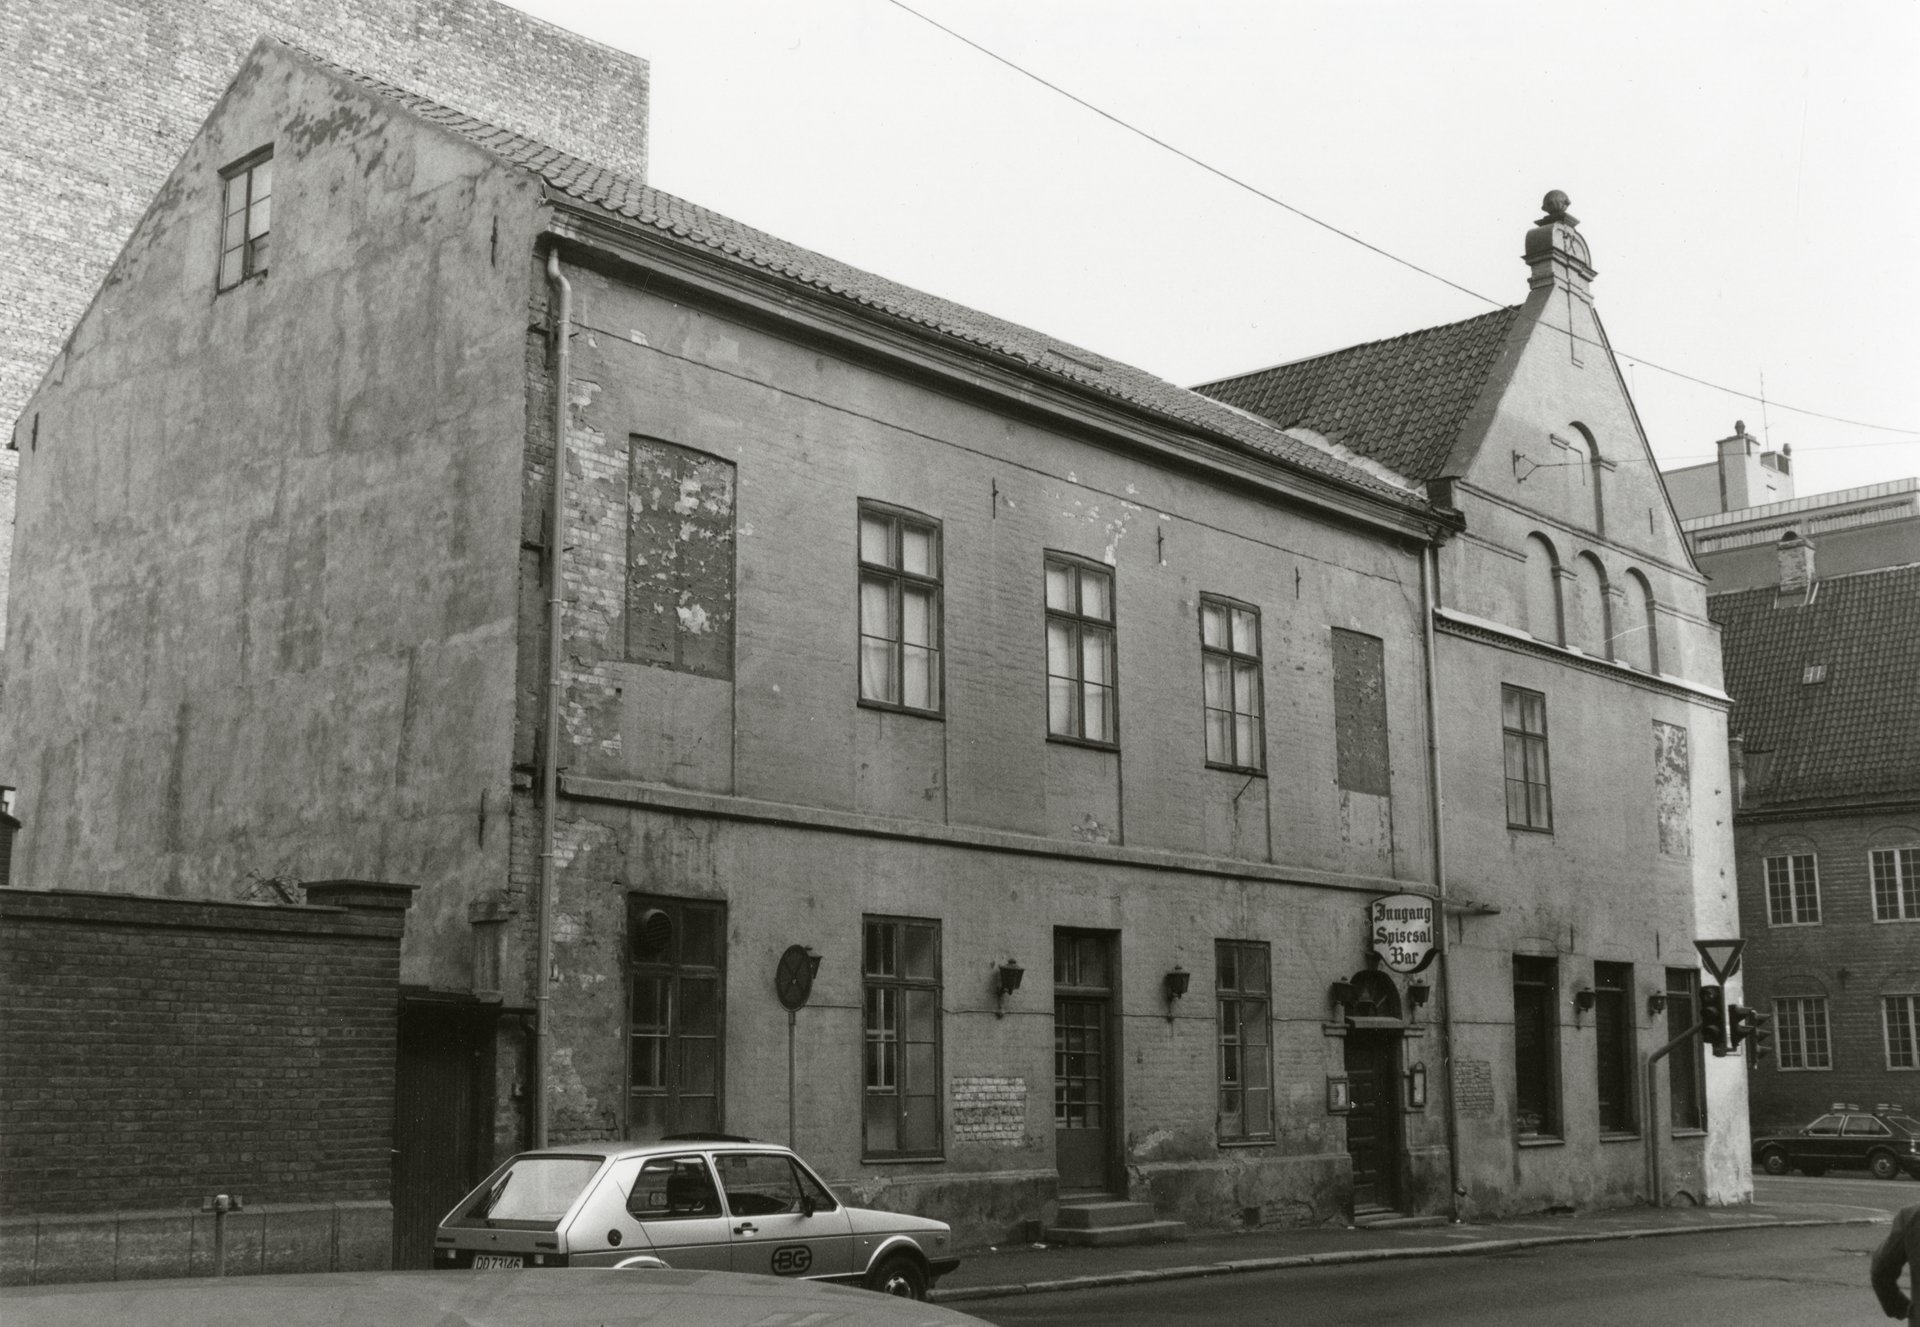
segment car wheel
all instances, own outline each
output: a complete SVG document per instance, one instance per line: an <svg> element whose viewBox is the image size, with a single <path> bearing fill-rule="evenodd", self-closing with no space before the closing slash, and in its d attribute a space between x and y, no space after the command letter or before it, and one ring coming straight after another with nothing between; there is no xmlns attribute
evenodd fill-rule
<svg viewBox="0 0 1920 1327"><path fill-rule="evenodd" d="M883 1294L923 1301L928 1297L928 1278L925 1270L917 1260L906 1254L896 1254L883 1259L868 1274L865 1281L866 1288Z"/></svg>
<svg viewBox="0 0 1920 1327"><path fill-rule="evenodd" d="M1764 1169L1769 1175L1779 1176L1787 1174L1791 1167L1788 1159L1785 1153L1777 1149L1769 1149L1763 1153L1761 1160Z"/></svg>
<svg viewBox="0 0 1920 1327"><path fill-rule="evenodd" d="M1869 1158L1869 1169L1875 1178L1883 1180L1891 1180L1899 1177L1900 1169L1897 1160L1893 1155L1883 1152L1876 1152Z"/></svg>

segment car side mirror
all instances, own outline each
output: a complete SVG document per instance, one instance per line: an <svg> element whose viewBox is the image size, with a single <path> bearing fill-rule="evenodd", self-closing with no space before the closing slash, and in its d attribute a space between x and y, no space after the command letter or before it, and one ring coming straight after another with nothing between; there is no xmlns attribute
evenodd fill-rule
<svg viewBox="0 0 1920 1327"><path fill-rule="evenodd" d="M800 1201L801 1215L811 1217L816 1213L817 1207L815 1198L810 1194L803 1194Z"/></svg>

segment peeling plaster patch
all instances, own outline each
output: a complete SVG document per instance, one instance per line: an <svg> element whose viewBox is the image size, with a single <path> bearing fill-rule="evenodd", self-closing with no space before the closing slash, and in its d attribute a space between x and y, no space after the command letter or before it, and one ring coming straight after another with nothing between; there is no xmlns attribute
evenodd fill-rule
<svg viewBox="0 0 1920 1327"><path fill-rule="evenodd" d="M752 524L748 523L739 527L736 532L738 538L750 538L756 533Z"/></svg>
<svg viewBox="0 0 1920 1327"><path fill-rule="evenodd" d="M637 329L629 329L629 339L635 344L642 346L648 346L650 343L644 333Z"/></svg>
<svg viewBox="0 0 1920 1327"><path fill-rule="evenodd" d="M578 942L584 932L584 927L578 918L569 913L555 912L553 916L553 928L552 937L555 943L569 944Z"/></svg>
<svg viewBox="0 0 1920 1327"><path fill-rule="evenodd" d="M1105 844L1111 842L1111 831L1100 823L1090 812L1071 828L1075 839L1082 842Z"/></svg>
<svg viewBox="0 0 1920 1327"><path fill-rule="evenodd" d="M689 634L697 635L706 632L709 628L709 620L705 609L699 604L678 606L677 615L681 628Z"/></svg>
<svg viewBox="0 0 1920 1327"><path fill-rule="evenodd" d="M1138 495L1138 486L1131 482L1126 485L1125 492L1130 496Z"/></svg>
<svg viewBox="0 0 1920 1327"><path fill-rule="evenodd" d="M1066 478L1066 482L1077 485L1079 482L1076 472L1069 472Z"/></svg>

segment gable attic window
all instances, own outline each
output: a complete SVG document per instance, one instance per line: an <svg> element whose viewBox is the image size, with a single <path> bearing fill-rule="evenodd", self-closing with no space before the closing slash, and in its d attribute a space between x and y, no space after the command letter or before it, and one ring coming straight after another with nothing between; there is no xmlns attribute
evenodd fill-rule
<svg viewBox="0 0 1920 1327"><path fill-rule="evenodd" d="M251 278L266 274L270 220L272 148L268 145L223 170L223 220L217 291L226 291Z"/></svg>
<svg viewBox="0 0 1920 1327"><path fill-rule="evenodd" d="M1803 685L1813 685L1822 683L1826 680L1827 672L1826 665L1821 664L1806 665L1802 680Z"/></svg>

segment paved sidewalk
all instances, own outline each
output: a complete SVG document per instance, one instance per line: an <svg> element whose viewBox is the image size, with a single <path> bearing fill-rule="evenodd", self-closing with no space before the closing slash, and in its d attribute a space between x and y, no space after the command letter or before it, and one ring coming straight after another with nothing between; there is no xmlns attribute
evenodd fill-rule
<svg viewBox="0 0 1920 1327"><path fill-rule="evenodd" d="M1387 1259L1477 1255L1548 1244L1673 1236L1752 1228L1886 1223L1891 1214L1866 1207L1815 1203L1758 1203L1735 1207L1628 1208L1566 1216L1541 1214L1497 1222L1361 1228L1322 1227L1199 1234L1182 1242L1112 1248L1082 1248L1035 1245L1005 1246L966 1252L958 1271L942 1279L932 1298L947 1303L1030 1293Z"/></svg>

